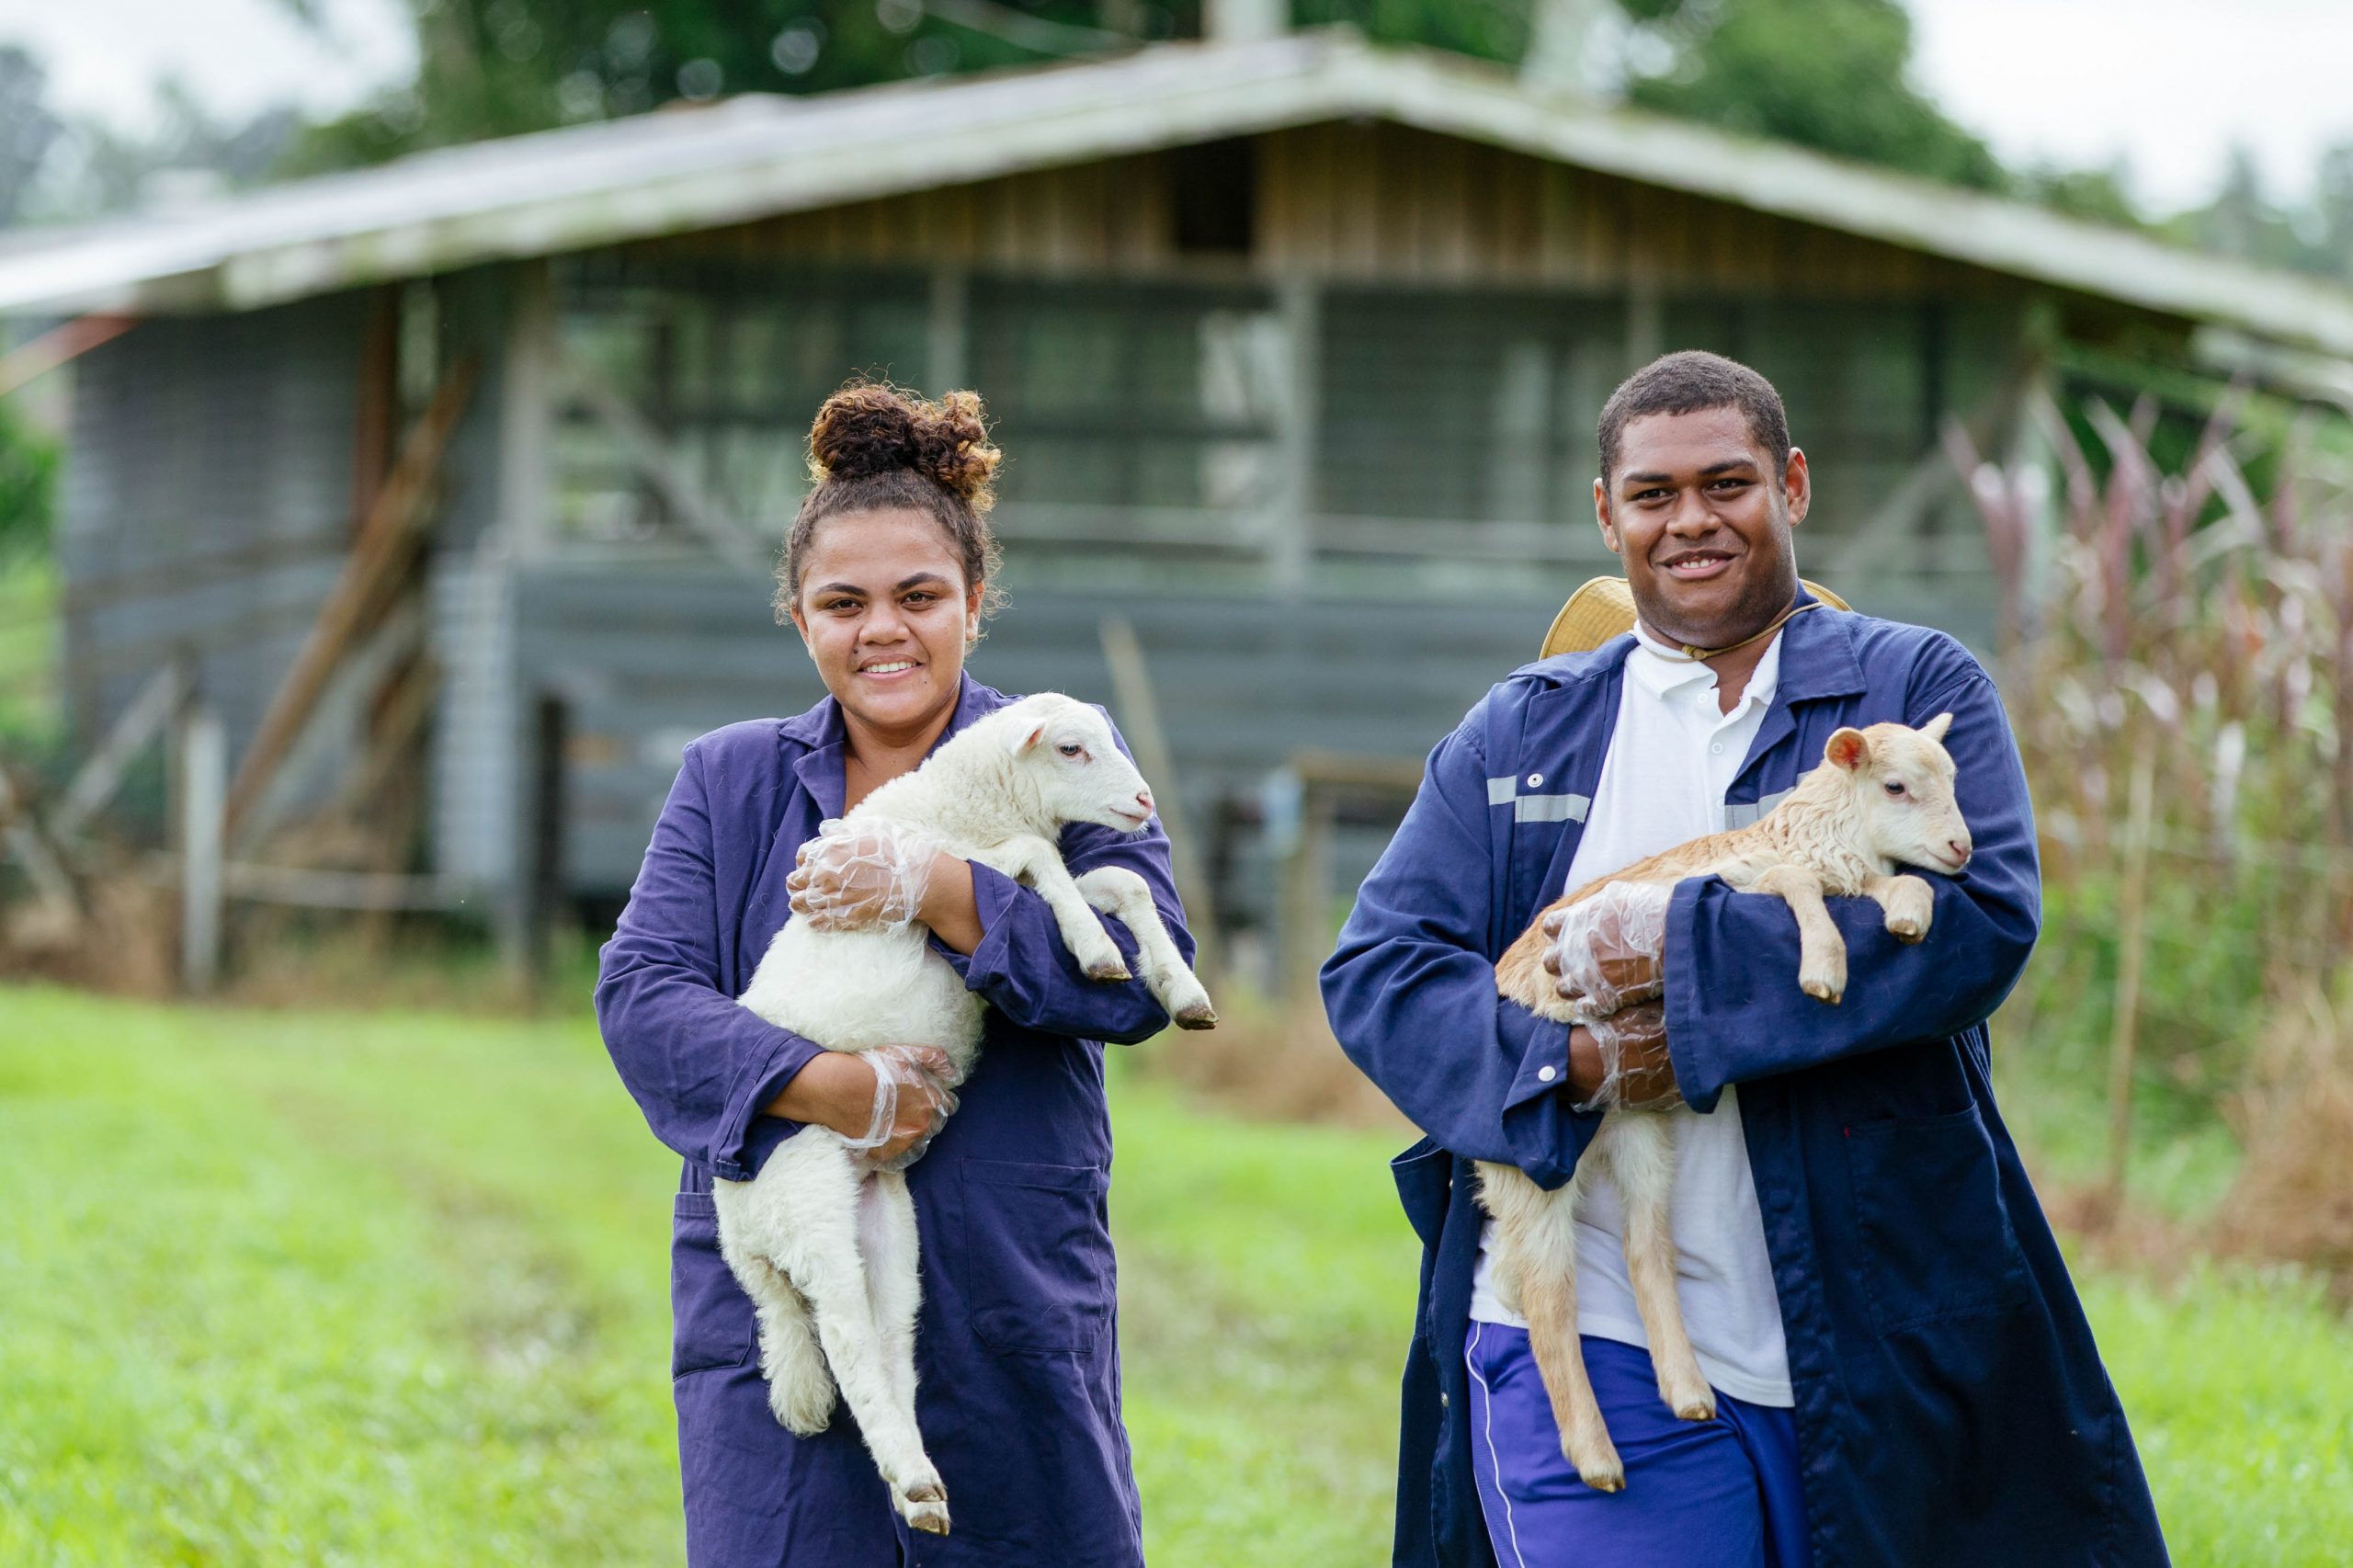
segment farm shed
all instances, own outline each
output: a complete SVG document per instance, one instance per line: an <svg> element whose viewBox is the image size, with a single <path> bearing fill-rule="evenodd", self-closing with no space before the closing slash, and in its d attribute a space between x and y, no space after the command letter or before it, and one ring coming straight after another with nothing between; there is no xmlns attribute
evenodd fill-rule
<svg viewBox="0 0 2353 1568"><path fill-rule="evenodd" d="M154 216L17 237L0 249L0 312L138 321L77 361L61 547L72 720L90 746L172 660L219 714L237 766L231 857L368 871L365 898L493 910L518 941L551 901L612 901L626 888L685 739L721 722L797 710L821 694L793 636L771 622L769 568L802 486L801 436L822 396L855 369L983 392L1011 458L999 512L1013 605L972 660L983 680L1114 700L1105 617L1129 624L1181 768L1182 816L1231 927L1265 922L1302 775L1396 774L1534 645L1565 590L1607 564L1586 501L1597 407L1625 371L1665 348L1706 346L1753 362L1781 385L1819 483L1801 562L1863 608L1982 636L1995 604L1985 545L1938 444L1948 419L1999 449L2065 352L2183 358L2220 342L2336 357L2353 354L2353 296L1997 200L1540 91L1490 67L1328 33L1154 47L1118 60L797 98L749 97L437 153ZM1378 843L1340 847L1343 876Z"/></svg>

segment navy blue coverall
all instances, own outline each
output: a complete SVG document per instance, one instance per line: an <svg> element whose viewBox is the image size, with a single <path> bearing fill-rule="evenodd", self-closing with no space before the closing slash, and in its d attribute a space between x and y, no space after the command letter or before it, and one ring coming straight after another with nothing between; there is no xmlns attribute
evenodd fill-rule
<svg viewBox="0 0 2353 1568"><path fill-rule="evenodd" d="M924 1302L917 1328L918 1422L949 1493L954 1534L945 1540L906 1530L845 1408L818 1437L795 1438L771 1415L757 1362L754 1308L718 1254L711 1179L747 1180L798 1124L760 1113L819 1047L760 1019L736 1003L785 918L796 848L844 808L844 728L832 698L796 718L736 723L691 743L600 971L597 1009L611 1059L658 1137L685 1159L673 1230L674 1372L689 1561L698 1568L881 1568L892 1564L1133 1568L1142 1562L1139 1506L1120 1406L1115 1269L1106 1212L1112 1148L1100 1041L1136 1042L1164 1028L1167 1019L1140 981L1114 984L1087 980L1065 949L1042 899L983 866L972 868L984 939L970 959L933 943L989 1004L982 1054L954 1115L908 1176L920 1230ZM1119 864L1142 874L1178 946L1191 954L1158 819L1132 836L1089 824L1067 827L1059 845L1072 872ZM1013 700L965 676L949 734ZM1135 939L1108 916L1105 924L1134 970Z"/></svg>
<svg viewBox="0 0 2353 1568"><path fill-rule="evenodd" d="M1793 787L1837 727L1955 715L1947 741L1977 852L1962 876L1934 877L1934 929L1920 946L1896 944L1869 900L1831 900L1853 976L1841 1006L1826 1006L1799 991L1798 929L1784 903L1696 878L1675 890L1666 941L1668 1047L1683 1095L1702 1114L1734 1083L1786 1331L1814 1568L2147 1568L2166 1557L2137 1454L2067 1273L1990 1092L1986 1020L2018 978L2039 930L2040 881L2030 806L2009 727L1991 679L1956 642L1933 631L1824 609L1787 623L1775 701L1726 800L1735 824ZM1509 1162L1550 1187L1565 1182L1600 1119L1570 1108L1566 1030L1496 996L1492 963L1563 887L1613 731L1630 637L1525 667L1495 687L1432 752L1417 800L1363 889L1322 979L1332 1026L1348 1053L1427 1136L1393 1163L1403 1203L1424 1244L1420 1303L1404 1379L1395 1562L1483 1568L1494 1562L1472 1485L1462 1351L1480 1227L1468 1162Z"/></svg>

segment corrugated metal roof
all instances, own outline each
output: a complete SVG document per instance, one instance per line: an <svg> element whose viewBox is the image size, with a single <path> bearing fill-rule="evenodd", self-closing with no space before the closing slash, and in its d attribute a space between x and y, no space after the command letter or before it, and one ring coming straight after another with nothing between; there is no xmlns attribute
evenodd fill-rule
<svg viewBox="0 0 2353 1568"><path fill-rule="evenodd" d="M2088 294L2333 354L2353 356L2353 294L2318 281L2188 252L2132 233L1778 144L1540 94L1491 65L1426 51L1377 49L1336 29L1248 44L1171 43L1111 61L793 97L756 97L420 154L372 170L295 182L176 212L12 236L0 248L0 312L232 311L496 259L550 254L1342 117L1379 118L1737 204Z"/></svg>

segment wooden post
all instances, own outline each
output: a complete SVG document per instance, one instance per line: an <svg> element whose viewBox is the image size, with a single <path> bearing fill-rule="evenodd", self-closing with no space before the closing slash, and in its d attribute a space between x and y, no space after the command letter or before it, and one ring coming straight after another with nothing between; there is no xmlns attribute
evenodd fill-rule
<svg viewBox="0 0 2353 1568"><path fill-rule="evenodd" d="M1318 974L1324 952L1328 881L1328 842L1334 823L1335 804L1331 790L1312 778L1302 780L1297 835L1286 865L1283 881L1283 931L1280 948L1285 971L1285 1002L1293 1009L1320 1014Z"/></svg>
<svg viewBox="0 0 2353 1568"><path fill-rule="evenodd" d="M935 398L959 387L966 379L969 334L969 280L966 273L959 267L942 266L932 272L929 289L926 370L928 393Z"/></svg>
<svg viewBox="0 0 2353 1568"><path fill-rule="evenodd" d="M1627 293L1624 335L1629 372L1650 363L1664 352L1665 330L1663 298L1655 282L1647 278L1638 278L1630 284Z"/></svg>
<svg viewBox="0 0 2353 1568"><path fill-rule="evenodd" d="M1289 278L1279 287L1279 307L1286 348L1278 480L1272 497L1267 533L1269 564L1277 589L1289 597L1302 593L1307 585L1313 551L1314 479L1320 419L1322 297L1318 285L1312 278Z"/></svg>
<svg viewBox="0 0 2353 1568"><path fill-rule="evenodd" d="M558 318L555 290L549 263L540 258L518 266L498 389L499 438L496 524L506 530L518 555L532 560L543 558L551 548L553 530L551 494L555 427Z"/></svg>
<svg viewBox="0 0 2353 1568"><path fill-rule="evenodd" d="M520 846L510 891L503 907L501 943L509 972L521 994L536 996L546 978L551 922L564 895L563 845L565 823L564 752L569 723L563 699L542 692L527 702L522 757L528 788L518 793L515 842Z"/></svg>
<svg viewBox="0 0 2353 1568"><path fill-rule="evenodd" d="M1148 783L1154 787L1160 814L1169 835L1172 874L1198 948L1193 966L1206 986L1215 981L1218 921L1214 891L1201 866L1189 822L1186 821L1173 755L1158 714L1154 694L1136 634L1124 617L1106 616L1100 623L1099 633L1111 676L1122 728Z"/></svg>
<svg viewBox="0 0 2353 1568"><path fill-rule="evenodd" d="M2121 1210L2131 1136L2131 1088L2137 1049L2137 1018L2145 953L2147 875L2154 810L2154 744L2144 741L2135 762L2130 786L2128 836L2120 915L2120 953L2109 1079L2110 1119L2107 1187L2109 1217Z"/></svg>
<svg viewBox="0 0 2353 1568"><path fill-rule="evenodd" d="M228 787L228 748L224 726L210 708L199 700L184 712L180 728L182 798L182 972L185 990L198 996L210 992L218 982L221 953L226 805Z"/></svg>

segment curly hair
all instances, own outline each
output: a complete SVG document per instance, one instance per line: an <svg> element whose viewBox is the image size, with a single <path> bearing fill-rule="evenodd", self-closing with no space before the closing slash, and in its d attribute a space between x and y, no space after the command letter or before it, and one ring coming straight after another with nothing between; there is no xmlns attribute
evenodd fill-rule
<svg viewBox="0 0 2353 1568"><path fill-rule="evenodd" d="M778 574L777 619L785 621L799 592L804 563L820 524L838 516L887 509L913 509L938 521L959 552L967 586L985 585L980 613L984 618L999 609L1005 597L996 585L1002 555L986 517L994 503L993 482L1003 454L989 443L982 401L974 391L954 391L929 402L884 381L855 379L825 400L813 424L807 442L812 484L787 534Z"/></svg>
<svg viewBox="0 0 2353 1568"><path fill-rule="evenodd" d="M1613 483L1625 426L1638 418L1659 414L1678 415L1725 407L1739 409L1753 438L1767 451L1778 475L1785 475L1791 445L1784 405L1777 391L1767 378L1745 365L1707 351L1687 350L1665 355L1635 372L1615 390L1599 416L1597 437L1603 482Z"/></svg>

